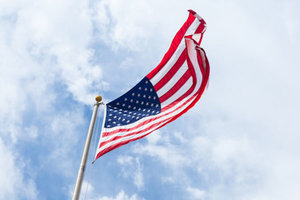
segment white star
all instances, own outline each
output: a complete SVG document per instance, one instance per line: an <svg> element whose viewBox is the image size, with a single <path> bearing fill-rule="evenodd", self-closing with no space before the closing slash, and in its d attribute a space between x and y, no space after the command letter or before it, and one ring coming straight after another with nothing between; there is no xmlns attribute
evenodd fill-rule
<svg viewBox="0 0 300 200"><path fill-rule="evenodd" d="M123 121L125 121L124 117L122 120Z"/></svg>
<svg viewBox="0 0 300 200"><path fill-rule="evenodd" d="M140 87L137 89L141 90L143 88Z"/></svg>
<svg viewBox="0 0 300 200"><path fill-rule="evenodd" d="M146 104L147 105L149 105L148 101Z"/></svg>
<svg viewBox="0 0 300 200"><path fill-rule="evenodd" d="M150 92L154 91L152 90L154 89L150 88Z"/></svg>
<svg viewBox="0 0 300 200"><path fill-rule="evenodd" d="M112 114L109 114L109 116L112 116Z"/></svg>
<svg viewBox="0 0 300 200"><path fill-rule="evenodd" d="M146 111L149 112L150 112L150 110Z"/></svg>
<svg viewBox="0 0 300 200"><path fill-rule="evenodd" d="M132 112L129 112L130 115Z"/></svg>
<svg viewBox="0 0 300 200"><path fill-rule="evenodd" d="M129 105L128 108L131 108L131 105Z"/></svg>
<svg viewBox="0 0 300 200"><path fill-rule="evenodd" d="M124 98L124 101L127 101L127 98Z"/></svg>
<svg viewBox="0 0 300 200"><path fill-rule="evenodd" d="M136 96L140 97L142 95L139 94Z"/></svg>
<svg viewBox="0 0 300 200"><path fill-rule="evenodd" d="M131 120L127 120L127 123L131 122L129 121Z"/></svg>
<svg viewBox="0 0 300 200"><path fill-rule="evenodd" d="M115 120L114 122L113 120L113 124L116 124Z"/></svg>
<svg viewBox="0 0 300 200"><path fill-rule="evenodd" d="M118 103L117 101L116 105L120 105L119 101Z"/></svg>
<svg viewBox="0 0 300 200"><path fill-rule="evenodd" d="M143 109L143 111L146 111L146 109Z"/></svg>
<svg viewBox="0 0 300 200"><path fill-rule="evenodd" d="M135 93L132 93L132 96L135 96Z"/></svg>
<svg viewBox="0 0 300 200"><path fill-rule="evenodd" d="M146 80L145 82L147 85L148 81L148 80Z"/></svg>
<svg viewBox="0 0 300 200"><path fill-rule="evenodd" d="M153 99L155 100L156 98L154 95Z"/></svg>
<svg viewBox="0 0 300 200"><path fill-rule="evenodd" d="M133 107L133 110L137 109L135 108L137 107Z"/></svg>
<svg viewBox="0 0 300 200"><path fill-rule="evenodd" d="M151 96L149 94L148 99L151 99Z"/></svg>
<svg viewBox="0 0 300 200"><path fill-rule="evenodd" d="M136 117L136 119L139 119L139 117Z"/></svg>
<svg viewBox="0 0 300 200"><path fill-rule="evenodd" d="M146 91L147 91L147 88L143 89Z"/></svg>
<svg viewBox="0 0 300 200"><path fill-rule="evenodd" d="M133 102L133 99L131 99L130 102Z"/></svg>
<svg viewBox="0 0 300 200"><path fill-rule="evenodd" d="M140 103L138 102L140 101L136 100L136 104Z"/></svg>
<svg viewBox="0 0 300 200"><path fill-rule="evenodd" d="M108 121L111 121L111 119L108 119Z"/></svg>
<svg viewBox="0 0 300 200"><path fill-rule="evenodd" d="M142 105L145 103L142 101L141 104Z"/></svg>
<svg viewBox="0 0 300 200"><path fill-rule="evenodd" d="M155 106L153 105L155 104L151 103L151 107Z"/></svg>
<svg viewBox="0 0 300 200"><path fill-rule="evenodd" d="M110 125L107 125L107 127L110 127Z"/></svg>
<svg viewBox="0 0 300 200"><path fill-rule="evenodd" d="M143 95L143 98L146 98L146 95Z"/></svg>
<svg viewBox="0 0 300 200"><path fill-rule="evenodd" d="M159 105L157 103L155 107L159 107Z"/></svg>
<svg viewBox="0 0 300 200"><path fill-rule="evenodd" d="M117 116L112 117L115 118L117 118Z"/></svg>
<svg viewBox="0 0 300 200"><path fill-rule="evenodd" d="M142 110L140 109L142 108L138 108L138 111Z"/></svg>

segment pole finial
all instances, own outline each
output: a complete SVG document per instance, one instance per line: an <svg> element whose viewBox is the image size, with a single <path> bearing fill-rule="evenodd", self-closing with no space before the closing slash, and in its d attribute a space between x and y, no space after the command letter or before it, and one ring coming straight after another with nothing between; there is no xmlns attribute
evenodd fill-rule
<svg viewBox="0 0 300 200"><path fill-rule="evenodd" d="M99 104L102 100L102 96L99 95L95 97L95 99Z"/></svg>

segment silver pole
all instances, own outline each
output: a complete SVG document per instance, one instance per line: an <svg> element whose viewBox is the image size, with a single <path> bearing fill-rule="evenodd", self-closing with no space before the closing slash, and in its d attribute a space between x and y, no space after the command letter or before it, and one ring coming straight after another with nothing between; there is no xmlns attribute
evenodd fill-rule
<svg viewBox="0 0 300 200"><path fill-rule="evenodd" d="M80 166L78 173L77 179L74 191L72 200L79 200L80 193L82 185L87 160L90 146L91 140L92 138L95 121L96 118L99 105L101 104L102 98L101 96L98 96L94 99L96 99L96 104L95 102L92 116L88 132L85 145L84 148L81 161Z"/></svg>

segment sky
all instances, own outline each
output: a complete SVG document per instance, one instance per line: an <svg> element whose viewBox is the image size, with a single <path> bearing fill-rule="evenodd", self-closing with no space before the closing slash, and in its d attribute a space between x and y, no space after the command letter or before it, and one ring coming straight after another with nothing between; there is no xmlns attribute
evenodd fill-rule
<svg viewBox="0 0 300 200"><path fill-rule="evenodd" d="M209 86L198 103L188 112L175 121L144 138L112 151L91 164L99 134L99 127L95 132L81 195L81 199L98 200L155 200L159 199L182 200L292 200L300 198L300 134L300 89L299 69L300 43L300 2L296 0L255 0L251 1L229 0L179 0L175 1L143 0L46 0L42 1L26 0L0 0L0 191L0 199L21 200L52 200L71 199L92 111L95 95L102 95L105 103L115 99L131 88L158 64L167 50L174 35L188 17L187 9L193 9L206 20L208 27L201 45L206 51L211 67ZM100 108L96 124L101 124L104 108Z"/></svg>

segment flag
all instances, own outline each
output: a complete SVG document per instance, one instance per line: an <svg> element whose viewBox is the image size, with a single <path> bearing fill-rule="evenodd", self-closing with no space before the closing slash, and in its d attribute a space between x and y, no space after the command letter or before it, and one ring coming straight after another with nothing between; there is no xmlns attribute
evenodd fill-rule
<svg viewBox="0 0 300 200"><path fill-rule="evenodd" d="M135 86L125 94L105 105L104 118L100 137L95 159L116 148L128 143L142 138L176 119L192 107L200 98L206 86L209 75L209 64L205 52L200 46L201 41L206 28L206 23L198 14L189 9L189 17L177 33L174 38L169 49L158 66L155 68Z"/></svg>

